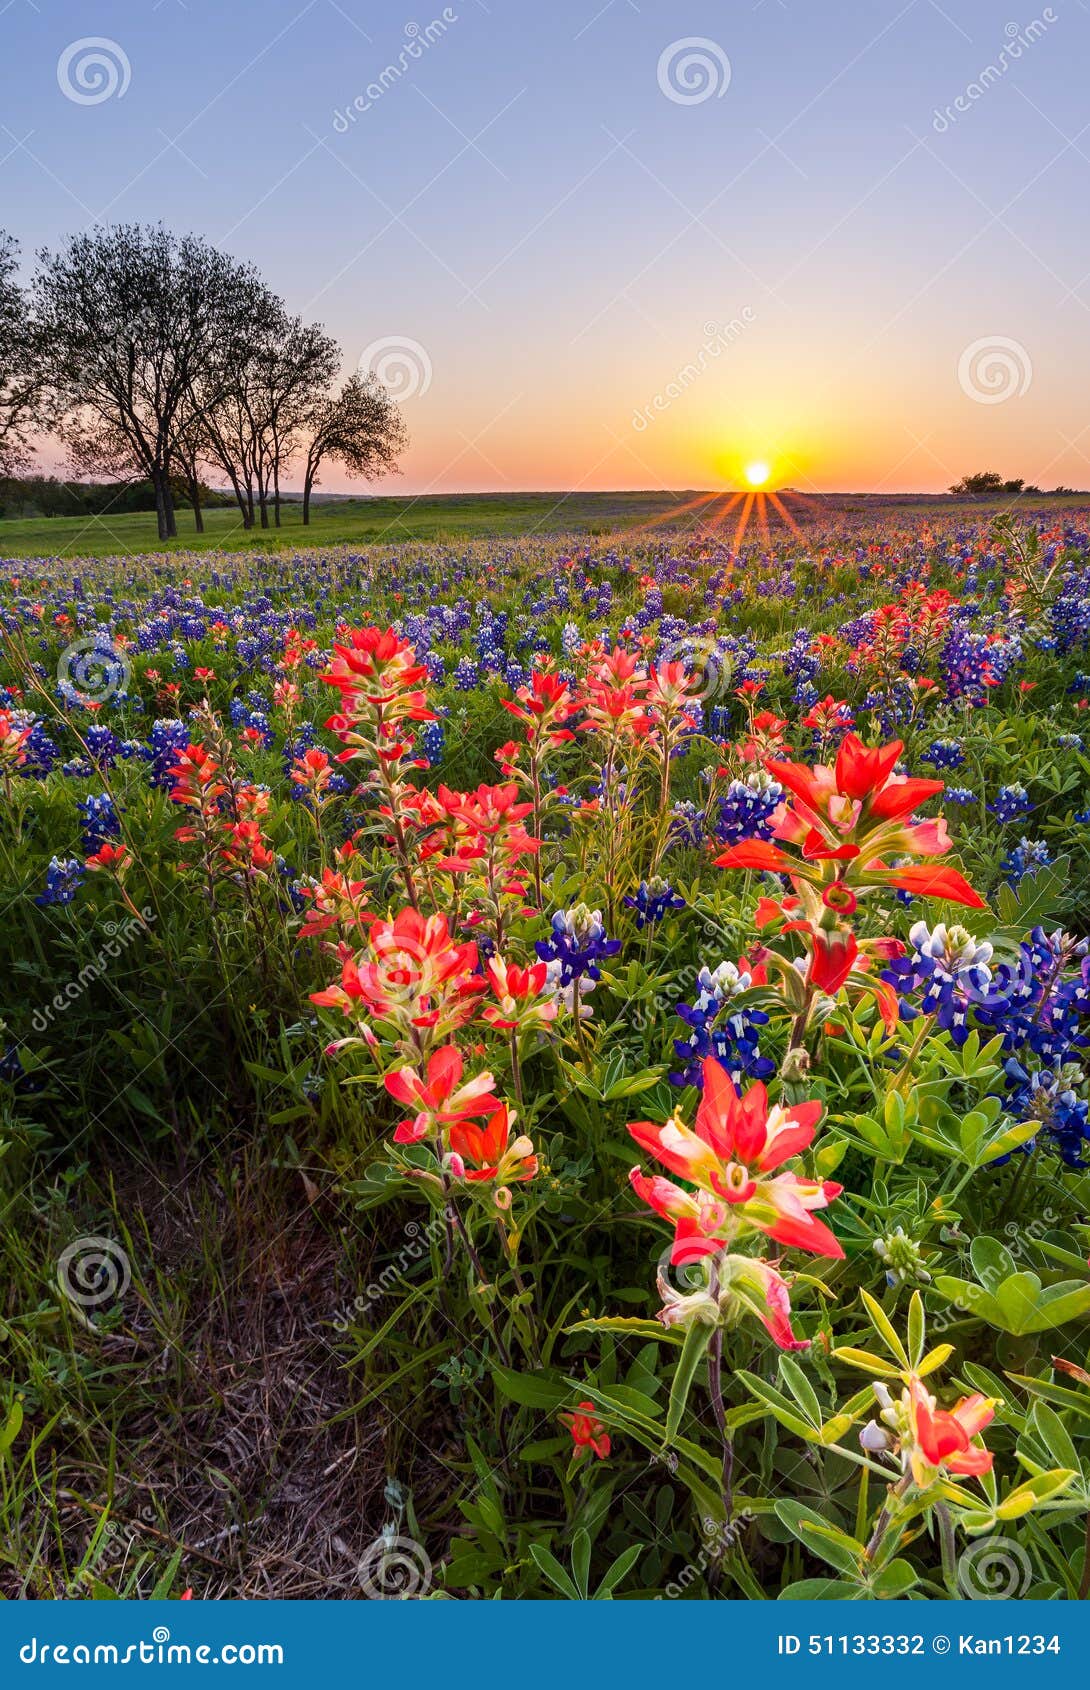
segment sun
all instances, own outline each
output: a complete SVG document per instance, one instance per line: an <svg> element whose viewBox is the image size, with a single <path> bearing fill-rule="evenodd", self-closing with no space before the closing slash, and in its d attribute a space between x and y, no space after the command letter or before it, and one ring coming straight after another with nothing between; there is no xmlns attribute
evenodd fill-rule
<svg viewBox="0 0 1090 1690"><path fill-rule="evenodd" d="M744 472L745 478L750 487L755 488L763 487L769 480L771 472L769 464L763 461L755 461L746 465Z"/></svg>

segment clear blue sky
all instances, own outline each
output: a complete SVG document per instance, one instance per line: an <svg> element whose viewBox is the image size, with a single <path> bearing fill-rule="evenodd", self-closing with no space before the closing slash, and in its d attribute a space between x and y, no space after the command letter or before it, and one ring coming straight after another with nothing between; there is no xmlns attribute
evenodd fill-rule
<svg viewBox="0 0 1090 1690"><path fill-rule="evenodd" d="M1090 486L1086 393L1090 365L1090 118L1086 98L1090 13L1082 0L1005 7L982 0L611 0L459 0L451 7L330 0L9 0L0 17L4 86L0 138L0 220L31 252L97 220L165 220L254 260L294 307L323 319L344 345L347 369L377 340L409 341L411 449L396 489L720 485L755 458L769 462L775 480L804 487L934 488L977 466ZM58 68L66 49L90 35L108 40L117 90L93 103L78 100L80 52ZM695 49L717 89L689 102L672 45L689 36L712 44ZM392 64L399 70L350 124L338 118ZM441 25L415 57L398 53L435 19Z"/></svg>

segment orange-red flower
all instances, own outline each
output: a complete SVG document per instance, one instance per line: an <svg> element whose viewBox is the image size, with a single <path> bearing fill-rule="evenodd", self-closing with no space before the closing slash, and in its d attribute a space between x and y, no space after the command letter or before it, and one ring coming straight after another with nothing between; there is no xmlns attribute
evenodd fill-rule
<svg viewBox="0 0 1090 1690"><path fill-rule="evenodd" d="M449 1142L456 1175L471 1182L497 1182L496 1199L500 1207L509 1207L509 1198L506 1202L500 1192L509 1182L523 1182L532 1179L538 1171L538 1162L531 1139L522 1134L510 1140L515 1117L505 1102L501 1104L482 1127L462 1115L452 1121L449 1131Z"/></svg>
<svg viewBox="0 0 1090 1690"><path fill-rule="evenodd" d="M912 823L908 819L921 803L943 791L943 781L897 776L893 771L904 745L897 739L882 747L868 747L851 732L840 744L835 766L765 759L765 768L791 795L775 813L775 840L797 845L802 855L792 855L774 841L749 840L733 846L715 859L718 866L788 873L804 896L806 884L822 890L834 880L854 893L881 884L983 908L983 900L957 870L926 865L887 866L884 856L901 854L929 858L943 855L952 845L943 817Z"/></svg>
<svg viewBox="0 0 1090 1690"><path fill-rule="evenodd" d="M557 1418L570 1430L576 1453L582 1455L587 1449L600 1459L608 1457L611 1447L611 1441L602 1421L595 1415L593 1402L585 1400L579 1403L575 1411L562 1413Z"/></svg>
<svg viewBox="0 0 1090 1690"><path fill-rule="evenodd" d="M919 1488L926 1488L942 1469L958 1475L979 1476L990 1471L993 1463L992 1453L972 1441L994 1419L995 1401L977 1393L959 1400L951 1411L940 1410L918 1376L912 1375L908 1390L908 1408L912 1437L910 1456L914 1479Z"/></svg>
<svg viewBox="0 0 1090 1690"><path fill-rule="evenodd" d="M757 1230L782 1243L830 1257L841 1258L845 1251L828 1227L814 1215L841 1194L842 1187L830 1181L807 1180L788 1170L768 1177L811 1144L822 1106L816 1102L770 1106L765 1087L759 1082L740 1097L724 1067L711 1056L702 1063L704 1090L692 1129L676 1114L665 1124L638 1122L628 1125L633 1139L671 1171L697 1188L692 1192L659 1175L646 1176L638 1166L629 1173L634 1190L653 1210L675 1223L672 1259L677 1265L722 1251L746 1230Z"/></svg>
<svg viewBox="0 0 1090 1690"><path fill-rule="evenodd" d="M390 1023L399 1035L417 1047L439 1041L471 1017L485 984L476 973L477 948L474 943L457 944L452 940L445 915L424 916L408 907L389 920L376 919L370 928L366 948L356 957L344 957L340 981L311 997L318 1005L340 1008L347 1015L363 1015Z"/></svg>
<svg viewBox="0 0 1090 1690"><path fill-rule="evenodd" d="M97 851L86 858L86 866L89 870L114 872L120 876L126 871L132 861L127 845L104 842Z"/></svg>
<svg viewBox="0 0 1090 1690"><path fill-rule="evenodd" d="M486 970L489 987L497 1002L484 1005L481 1012L483 1018L499 1029L509 1030L536 1025L553 1020L559 1011L555 996L543 997L548 979L548 963L541 961L524 968L508 962L496 954L489 959Z"/></svg>
<svg viewBox="0 0 1090 1690"><path fill-rule="evenodd" d="M493 1075L486 1071L463 1083L464 1064L460 1053L454 1045L446 1045L435 1051L427 1061L426 1077L407 1064L384 1077L385 1088L391 1097L416 1111L413 1117L400 1123L393 1136L396 1143L412 1143L440 1134L443 1126L467 1116L485 1113L496 1106Z"/></svg>

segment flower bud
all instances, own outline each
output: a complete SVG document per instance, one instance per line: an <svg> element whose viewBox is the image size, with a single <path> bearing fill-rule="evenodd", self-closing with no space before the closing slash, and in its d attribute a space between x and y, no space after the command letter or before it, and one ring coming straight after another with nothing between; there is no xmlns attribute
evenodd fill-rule
<svg viewBox="0 0 1090 1690"><path fill-rule="evenodd" d="M862 1449L867 1453L878 1454L888 1451L892 1446L893 1441L889 1433L875 1421L871 1420L860 1429L859 1436L859 1442Z"/></svg>

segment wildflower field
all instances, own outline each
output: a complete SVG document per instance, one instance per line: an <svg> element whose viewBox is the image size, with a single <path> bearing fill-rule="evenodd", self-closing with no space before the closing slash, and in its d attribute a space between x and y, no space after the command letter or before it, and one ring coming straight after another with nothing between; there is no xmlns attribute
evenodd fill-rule
<svg viewBox="0 0 1090 1690"><path fill-rule="evenodd" d="M1086 1597L1090 1589L1090 1187L1088 1159L1090 510L1079 504L997 520L970 507L833 514L733 544L722 530L237 553L8 561L0 581L0 843L4 872L0 1074L0 1592L7 1596L320 1596L473 1599Z"/></svg>

